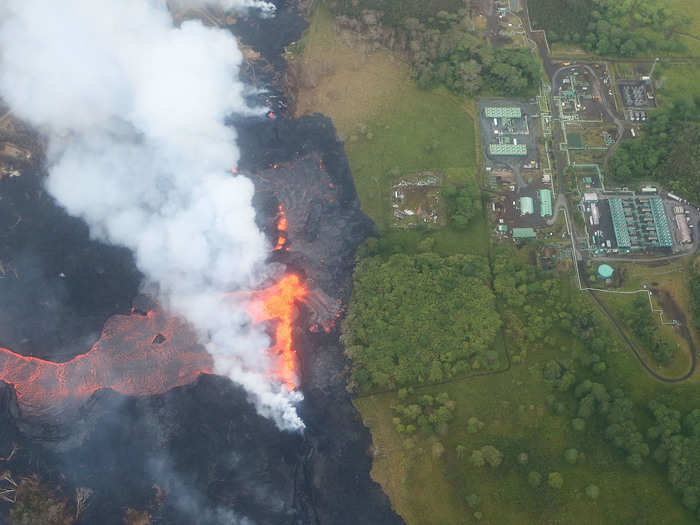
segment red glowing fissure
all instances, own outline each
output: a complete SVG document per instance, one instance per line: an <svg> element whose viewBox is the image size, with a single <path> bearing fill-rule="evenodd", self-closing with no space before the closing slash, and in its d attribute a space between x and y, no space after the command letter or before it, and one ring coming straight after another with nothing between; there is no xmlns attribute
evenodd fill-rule
<svg viewBox="0 0 700 525"><path fill-rule="evenodd" d="M100 337L89 351L61 364L22 355L0 346L0 379L14 386L20 403L24 408L42 410L65 401L85 399L99 389L110 388L123 394L136 396L159 394L176 387L191 383L201 374L213 373L214 365L212 358L197 341L194 332L184 321L167 315L163 310L157 309L145 315L114 315L106 322ZM289 274L280 279L277 283L263 290L245 292L253 322L270 323L274 331L274 342L269 351L274 364L273 375L290 390L297 387L297 358L293 343L293 325L297 312L297 301L305 301L308 291L297 275ZM277 225L279 233L277 250L283 248L286 242L287 218L280 206Z"/></svg>

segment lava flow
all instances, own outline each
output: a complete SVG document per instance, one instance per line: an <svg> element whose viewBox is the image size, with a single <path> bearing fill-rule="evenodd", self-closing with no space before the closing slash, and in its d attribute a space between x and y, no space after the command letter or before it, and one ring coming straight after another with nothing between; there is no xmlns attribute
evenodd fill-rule
<svg viewBox="0 0 700 525"><path fill-rule="evenodd" d="M296 367L296 352L293 347L292 331L296 313L296 302L304 300L309 293L297 275L291 274L281 279L278 283L256 294L257 298L251 309L251 315L254 321L262 322L276 319L275 342L270 350L278 361L275 371L276 376L291 390L295 388L297 380Z"/></svg>
<svg viewBox="0 0 700 525"><path fill-rule="evenodd" d="M277 242L274 248L275 251L281 250L285 246L287 239L288 224L286 214L281 204L278 208L278 217L277 221L278 237Z"/></svg>
<svg viewBox="0 0 700 525"><path fill-rule="evenodd" d="M126 395L150 395L164 392L172 388L190 383L201 373L212 373L213 360L197 342L194 334L185 322L173 317L169 317L159 308L144 315L115 315L106 322L100 338L87 353L79 355L67 362L58 363L21 355L0 347L0 379L14 386L20 403L30 411L41 410L65 401L86 398L98 389L109 388Z"/></svg>
<svg viewBox="0 0 700 525"><path fill-rule="evenodd" d="M101 388L109 388L126 395L153 395L190 383L203 373L213 373L213 359L198 342L191 328L183 321L157 308L146 315L115 315L106 322L100 338L89 351L61 364L22 355L0 347L0 379L14 386L19 400L23 407L31 411L41 411L66 401L84 399ZM292 330L296 312L295 303L306 296L307 290L296 275L287 275L274 285L261 291L249 292L251 316L255 322L274 322L274 344L270 350L276 363L273 374L291 390L296 387L296 356L292 342Z"/></svg>

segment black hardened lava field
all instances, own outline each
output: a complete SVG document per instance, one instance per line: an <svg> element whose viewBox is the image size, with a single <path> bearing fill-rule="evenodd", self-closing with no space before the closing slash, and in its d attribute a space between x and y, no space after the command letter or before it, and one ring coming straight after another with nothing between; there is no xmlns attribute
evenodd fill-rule
<svg viewBox="0 0 700 525"><path fill-rule="evenodd" d="M206 356L187 327L165 321L147 294L130 251L91 240L86 224L66 214L43 190L44 165L20 176L0 179L0 263L7 278L0 279L0 347L5 348L0 366L27 367L25 390L41 380L29 397L38 403L48 396L60 395L42 373L71 374L73 359L108 340L116 356L108 365L121 367L113 381L129 381L130 359L140 359L138 381L148 384L148 368L175 359L193 375L185 380L165 377L169 369L160 370L153 395L127 396L118 393L96 379L81 402L55 411L21 402L11 384L0 384L0 458L16 450L0 467L17 479L36 474L75 510L76 489L89 488L89 503L80 514L78 523L122 524L127 509L147 510L154 524L401 524L380 487L370 479L370 438L345 388L347 362L339 338L338 320L350 295L355 250L372 230L372 222L361 212L348 164L330 119L319 115L294 120L284 115L284 100L271 82L283 75L282 47L300 36L304 22L293 6L280 1L277 17L238 20L234 28L245 44L259 51L269 66L257 79L259 88L272 89L274 115L234 121L242 157L238 169L254 181L257 223L275 245L281 209L286 217L283 245L269 256L303 278L309 294L291 328L299 359L299 386L305 397L297 409L307 428L302 432L281 432L270 419L259 416L244 390L229 379L212 374ZM131 354L129 330L138 330L138 336L149 343ZM11 504L0 503L2 515L10 511ZM108 366L96 357L90 366ZM31 356L50 362L26 360Z"/></svg>

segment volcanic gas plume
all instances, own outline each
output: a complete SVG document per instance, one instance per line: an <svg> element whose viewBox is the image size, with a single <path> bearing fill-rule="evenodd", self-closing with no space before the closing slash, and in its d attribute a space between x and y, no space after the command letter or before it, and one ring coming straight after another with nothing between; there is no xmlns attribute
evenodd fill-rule
<svg viewBox="0 0 700 525"><path fill-rule="evenodd" d="M153 395L193 382L200 373L214 373L214 360L198 342L195 334L188 324L176 317L169 316L159 306L145 314L119 315L111 317L105 325L100 338L89 351L63 363L58 363L21 355L0 347L0 379L14 386L20 403L26 411L35 413L57 408L66 402L83 400L100 388L109 388L126 395ZM295 352L292 337L297 301L303 300L308 292L298 277L291 273L275 284L260 291L236 293L238 299L247 299L251 309L250 313L255 322L269 324L274 334L274 345L268 350L275 365L271 373L275 375L291 390L297 385Z"/></svg>
<svg viewBox="0 0 700 525"><path fill-rule="evenodd" d="M242 58L235 38L227 31L190 20L175 28L166 0L66 0L58 3L41 0L5 0L0 28L0 94L17 115L43 131L49 139L47 191L71 214L85 219L94 238L130 248L146 280L145 289L156 296L168 313L183 317L211 358L210 369L245 386L260 413L273 418L282 429L303 427L294 406L302 395L288 387L294 384L291 349L284 321L276 330L275 352L266 351L272 345L263 324L251 322L248 299L229 300L231 292L259 289L264 281L281 279L280 267L265 263L272 248L256 225L252 199L255 187L245 176L230 173L239 160L235 131L224 123L231 115L265 114L266 108L249 108L245 101L246 87L237 79ZM130 393L148 393L179 384L205 369L206 356L182 358L183 377L173 379L168 370L181 360L170 355L173 336L162 345L135 345L136 358L145 368L163 366L164 378L142 387L139 372L131 382L123 374L131 365L119 366L128 340L106 341L103 337L87 355L61 365L23 359L6 352L5 379L23 386L27 399L41 403L43 385L33 397L27 384L49 385L53 380L59 389L87 392L104 385ZM215 3L222 7L258 7L269 13L269 4L248 0L188 0L172 3L188 7ZM111 324L122 322L147 323L119 318ZM285 228L285 215L280 215L280 231ZM108 369L100 372L93 365L98 362ZM281 369L281 379L271 371ZM72 374L88 374L82 380Z"/></svg>

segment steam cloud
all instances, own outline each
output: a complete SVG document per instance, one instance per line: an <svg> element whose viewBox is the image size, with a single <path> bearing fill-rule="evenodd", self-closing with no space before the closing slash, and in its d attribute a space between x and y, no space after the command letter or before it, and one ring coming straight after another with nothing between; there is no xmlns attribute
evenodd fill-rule
<svg viewBox="0 0 700 525"><path fill-rule="evenodd" d="M5 0L0 11L0 94L18 116L41 128L49 138L50 172L46 188L70 213L86 220L94 237L132 249L138 266L170 310L188 319L213 357L216 371L245 386L262 415L273 418L280 428L297 429L304 427L294 407L301 394L289 391L268 378L272 365L266 351L270 342L260 327L252 326L242 303L232 311L227 291L256 288L272 271L264 265L270 247L256 225L252 204L253 184L246 178L229 174L239 159L234 130L224 125L225 116L255 112L244 101L245 87L237 78L242 58L235 39L226 31L206 27L198 21L188 21L175 28L165 0L64 0L58 3L41 0ZM253 0L178 0L184 6L257 7L270 13L271 5Z"/></svg>

